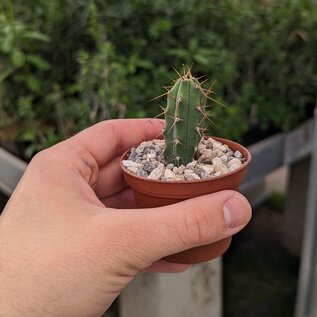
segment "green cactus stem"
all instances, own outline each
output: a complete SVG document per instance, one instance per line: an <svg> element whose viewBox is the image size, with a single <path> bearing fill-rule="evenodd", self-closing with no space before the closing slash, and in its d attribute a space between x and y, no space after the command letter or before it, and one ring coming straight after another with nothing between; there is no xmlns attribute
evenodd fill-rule
<svg viewBox="0 0 317 317"><path fill-rule="evenodd" d="M167 93L167 106L164 112L166 126L165 124L164 135L165 143L164 156L167 163L173 163L176 165L185 165L193 160L203 133L205 129L204 124L205 120L208 116L205 110L208 97L209 90L203 89L198 79L192 76L190 69L184 71L184 75L180 75L172 87Z"/></svg>

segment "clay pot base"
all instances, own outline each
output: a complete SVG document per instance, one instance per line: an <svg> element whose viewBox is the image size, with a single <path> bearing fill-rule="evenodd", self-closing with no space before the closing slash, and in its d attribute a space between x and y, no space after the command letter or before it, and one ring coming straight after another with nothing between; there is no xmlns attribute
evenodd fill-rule
<svg viewBox="0 0 317 317"><path fill-rule="evenodd" d="M197 247L175 254L169 256L162 259L169 262L177 263L186 264L194 264L203 262L211 260L221 255L226 252L230 245L232 237L228 237L228 238L215 242L211 244Z"/></svg>
<svg viewBox="0 0 317 317"><path fill-rule="evenodd" d="M213 137L216 140L228 145L231 150L236 151L240 151L246 160L239 168L224 175L201 180L180 181L174 182L169 181L153 180L137 176L126 169L121 162L121 167L127 184L133 189L136 203L139 208L150 208L163 206L179 202L183 200L223 190L238 190L240 184L246 174L248 166L251 160L251 154L245 147L235 142L221 138ZM229 246L231 241L231 237L208 245L198 247L188 250L166 257L165 260L176 263L192 264L207 261L220 255L226 251ZM122 159L126 159L130 151L129 150L123 154Z"/></svg>

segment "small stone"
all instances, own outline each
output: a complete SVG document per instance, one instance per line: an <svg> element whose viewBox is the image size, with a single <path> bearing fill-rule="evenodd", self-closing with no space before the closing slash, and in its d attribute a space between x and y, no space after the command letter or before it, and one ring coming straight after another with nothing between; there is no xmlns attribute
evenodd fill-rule
<svg viewBox="0 0 317 317"><path fill-rule="evenodd" d="M157 157L157 161L163 163L165 163L165 159L163 153L160 153Z"/></svg>
<svg viewBox="0 0 317 317"><path fill-rule="evenodd" d="M242 164L240 160L237 158L232 158L228 163L228 167L233 166L231 165L236 165L240 166Z"/></svg>
<svg viewBox="0 0 317 317"><path fill-rule="evenodd" d="M181 175L175 175L175 176L174 180L177 181L184 181L185 179L184 175L183 174Z"/></svg>
<svg viewBox="0 0 317 317"><path fill-rule="evenodd" d="M228 157L228 161L230 157L231 158L233 155L233 151L232 151L229 149L226 153L225 155Z"/></svg>
<svg viewBox="0 0 317 317"><path fill-rule="evenodd" d="M205 145L206 144L211 144L211 145L216 142L217 142L217 141L210 137L204 140Z"/></svg>
<svg viewBox="0 0 317 317"><path fill-rule="evenodd" d="M197 162L198 161L193 161L189 163L186 165L187 170L188 169L194 170L195 166Z"/></svg>
<svg viewBox="0 0 317 317"><path fill-rule="evenodd" d="M140 145L137 149L136 147L136 152L137 154L141 154L144 150L145 146Z"/></svg>
<svg viewBox="0 0 317 317"><path fill-rule="evenodd" d="M131 152L131 153L128 158L128 160L133 161L135 161L137 154L136 156L136 152Z"/></svg>
<svg viewBox="0 0 317 317"><path fill-rule="evenodd" d="M243 156L240 151L235 151L234 154L235 157L238 158L242 158Z"/></svg>
<svg viewBox="0 0 317 317"><path fill-rule="evenodd" d="M201 142L198 146L198 150L199 154L202 154L207 148L205 144L201 144Z"/></svg>
<svg viewBox="0 0 317 317"><path fill-rule="evenodd" d="M219 157L215 157L212 161L212 162L214 166L219 165L223 165L222 161Z"/></svg>
<svg viewBox="0 0 317 317"><path fill-rule="evenodd" d="M158 153L162 151L162 148L160 146L156 145L155 146L154 148L156 153Z"/></svg>
<svg viewBox="0 0 317 317"><path fill-rule="evenodd" d="M151 159L155 159L157 155L155 154L157 153L150 153L146 155L146 158L150 160Z"/></svg>
<svg viewBox="0 0 317 317"><path fill-rule="evenodd" d="M187 167L184 171L184 175L187 176L193 173L194 172L190 169L187 169Z"/></svg>
<svg viewBox="0 0 317 317"><path fill-rule="evenodd" d="M157 166L159 167L154 168L148 177L148 179L152 179L157 180L161 178L162 175L163 177L164 171L165 169L164 164L161 163Z"/></svg>
<svg viewBox="0 0 317 317"><path fill-rule="evenodd" d="M213 144L213 148L214 150L218 150L222 152L226 152L227 150L227 148L225 146L218 142L214 142Z"/></svg>
<svg viewBox="0 0 317 317"><path fill-rule="evenodd" d="M167 179L175 178L175 173L169 169L167 168L166 168L164 173L164 177Z"/></svg>
<svg viewBox="0 0 317 317"><path fill-rule="evenodd" d="M226 163L228 161L228 157L226 155L222 155L220 158L222 162Z"/></svg>
<svg viewBox="0 0 317 317"><path fill-rule="evenodd" d="M203 171L203 172L208 174L209 175L213 173L215 168L214 167L213 165L201 165L199 166Z"/></svg>
<svg viewBox="0 0 317 317"><path fill-rule="evenodd" d="M141 169L139 171L138 169L137 175L141 177L147 177L148 175L148 174L145 170Z"/></svg>
<svg viewBox="0 0 317 317"><path fill-rule="evenodd" d="M182 175L183 174L185 170L185 166L183 165L181 165L178 167L177 174Z"/></svg>
<svg viewBox="0 0 317 317"><path fill-rule="evenodd" d="M210 175L208 173L202 172L200 176L202 178L200 179L205 179L209 177Z"/></svg>
<svg viewBox="0 0 317 317"><path fill-rule="evenodd" d="M221 172L218 172L214 173L214 175L215 177L220 176L221 176Z"/></svg>
<svg viewBox="0 0 317 317"><path fill-rule="evenodd" d="M242 164L237 165L239 164L233 164L229 166L228 169L230 172L235 170L239 168L241 165Z"/></svg>
<svg viewBox="0 0 317 317"><path fill-rule="evenodd" d="M186 179L189 180L196 180L201 179L198 175L192 172L193 173L191 173L187 175L185 174Z"/></svg>
<svg viewBox="0 0 317 317"><path fill-rule="evenodd" d="M228 168L223 164L218 164L220 165L215 165L215 170L216 174L218 172L220 172L221 175L223 175L229 172Z"/></svg>
<svg viewBox="0 0 317 317"><path fill-rule="evenodd" d="M153 143L156 145L161 146L159 147L163 148L165 144L165 141L162 139L157 139L153 140Z"/></svg>
<svg viewBox="0 0 317 317"><path fill-rule="evenodd" d="M142 165L136 162L129 160L122 160L123 167L124 166L128 168L129 167L134 167L138 168L142 166Z"/></svg>
<svg viewBox="0 0 317 317"><path fill-rule="evenodd" d="M136 174L138 173L139 169L136 167L127 167L127 171L128 170L133 173Z"/></svg>
<svg viewBox="0 0 317 317"><path fill-rule="evenodd" d="M173 170L174 166L174 165L175 164L171 163L167 165L166 168L172 170Z"/></svg>
<svg viewBox="0 0 317 317"><path fill-rule="evenodd" d="M199 176L201 176L201 173L205 171L200 167L202 166L196 165L193 171L193 172Z"/></svg>
<svg viewBox="0 0 317 317"><path fill-rule="evenodd" d="M216 154L213 150L209 149L206 149L203 154L199 157L198 162L203 163L211 163L213 158L217 155Z"/></svg>
<svg viewBox="0 0 317 317"><path fill-rule="evenodd" d="M175 173L173 174L177 174L178 173L178 169L179 168L175 167L171 170Z"/></svg>
<svg viewBox="0 0 317 317"><path fill-rule="evenodd" d="M214 156L219 158L223 156L224 154L225 156L225 153L219 150L214 150L215 154L216 155Z"/></svg>
<svg viewBox="0 0 317 317"><path fill-rule="evenodd" d="M143 169L144 170L148 172L152 172L153 169L156 168L158 163L156 162L146 162L145 164L144 162Z"/></svg>

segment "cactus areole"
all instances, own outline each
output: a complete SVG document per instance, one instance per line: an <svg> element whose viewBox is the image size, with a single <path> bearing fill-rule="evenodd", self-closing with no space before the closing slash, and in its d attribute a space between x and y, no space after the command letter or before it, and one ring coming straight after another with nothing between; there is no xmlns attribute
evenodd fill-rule
<svg viewBox="0 0 317 317"><path fill-rule="evenodd" d="M189 68L182 76L181 74L172 87L167 93L167 106L164 112L166 125L164 131L165 147L164 152L164 156L167 163L173 163L177 165L185 165L193 160L200 140L205 130L204 125L205 119L208 119L208 115L206 111L206 102L209 97L208 94L212 91L204 89L198 79L192 76Z"/></svg>

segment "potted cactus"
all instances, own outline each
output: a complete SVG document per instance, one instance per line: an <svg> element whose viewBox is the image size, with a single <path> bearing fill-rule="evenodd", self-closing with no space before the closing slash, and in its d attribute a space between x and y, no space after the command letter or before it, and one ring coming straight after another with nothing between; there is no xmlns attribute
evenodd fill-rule
<svg viewBox="0 0 317 317"><path fill-rule="evenodd" d="M166 92L167 104L163 111L165 118L165 127L163 132L164 140L156 140L144 142L139 146L131 149L124 153L121 166L127 183L133 189L137 205L141 208L154 207L170 204L186 199L226 189L238 190L240 183L246 174L247 167L251 160L251 156L248 150L239 144L232 141L216 137L205 136L205 123L209 118L206 103L208 99L217 102L210 97L211 89L204 89L198 79L191 75L191 70L187 69L174 83ZM229 247L231 237L212 244L195 248L167 257L166 260L181 263L197 263L211 259L223 253Z"/></svg>

